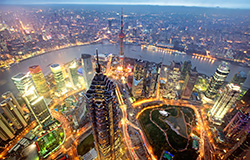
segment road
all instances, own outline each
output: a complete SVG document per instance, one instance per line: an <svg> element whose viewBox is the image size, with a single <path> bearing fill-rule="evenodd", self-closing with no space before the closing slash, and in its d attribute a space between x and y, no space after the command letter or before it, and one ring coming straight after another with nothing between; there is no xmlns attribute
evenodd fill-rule
<svg viewBox="0 0 250 160"><path fill-rule="evenodd" d="M146 139L141 129L136 126L127 119L127 106L124 102L121 94L120 89L117 85L116 88L116 93L118 100L121 109L123 114L122 123L121 123L123 128L123 132L125 139L126 145L127 143L128 148L130 148L130 153L133 157L135 159L139 159L132 145L131 140L128 133L128 129L127 126L129 125L131 126L140 132L141 135L148 152L153 160L157 160L156 159L152 151L152 147L148 144Z"/></svg>
<svg viewBox="0 0 250 160"><path fill-rule="evenodd" d="M8 153L8 152L14 145L18 143L18 141L22 138L36 126L38 124L34 121L32 121L19 135L15 136L15 138L11 141L9 143L4 150L5 151L2 151L0 155L0 159L4 159L4 158Z"/></svg>
<svg viewBox="0 0 250 160"><path fill-rule="evenodd" d="M200 151L199 159L210 159L210 158L214 159L215 156L214 155L216 151L211 137L211 133L208 131L210 127L209 127L207 122L204 123L203 118L200 112L199 113L200 107L201 106L196 106L185 100L173 100L165 99L159 98L161 99L153 98L150 100L142 100L133 104L133 107L138 107L144 104L150 103L154 101L156 102L160 101L158 100L165 102L162 104L168 105L172 105L179 106L188 107L194 110L198 123L199 128L200 126L200 146L201 144L200 148L199 153ZM136 116L136 119L138 119L141 113L148 109L151 109L162 106L160 105L154 105L156 106L152 106L146 107L139 111Z"/></svg>

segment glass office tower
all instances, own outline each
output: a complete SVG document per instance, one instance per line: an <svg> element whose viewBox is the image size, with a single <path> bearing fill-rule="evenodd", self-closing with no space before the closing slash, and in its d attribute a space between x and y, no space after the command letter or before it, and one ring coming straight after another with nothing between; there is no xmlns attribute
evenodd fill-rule
<svg viewBox="0 0 250 160"><path fill-rule="evenodd" d="M230 70L228 66L228 63L226 62L222 62L222 64L220 64L216 70L216 71L213 76L211 82L210 80L209 86L205 93L205 95L206 97L211 99L215 98L218 92L218 91L223 84L225 80L226 79L228 74L229 74Z"/></svg>
<svg viewBox="0 0 250 160"><path fill-rule="evenodd" d="M45 78L39 65L35 65L30 67L29 68L30 74L35 85L36 89L40 96L45 96L45 97L49 96L49 88L46 82Z"/></svg>
<svg viewBox="0 0 250 160"><path fill-rule="evenodd" d="M118 118L118 101L115 93L115 89L116 85L112 81L107 78L107 76L101 73L100 65L97 63L97 66L96 73L93 79L89 89L86 94L87 98L87 109L88 109L94 137L96 148L98 155L98 160L117 160L121 159L122 154L121 153L121 137L120 130L118 126L119 119ZM98 54L97 52L97 61L98 62Z"/></svg>

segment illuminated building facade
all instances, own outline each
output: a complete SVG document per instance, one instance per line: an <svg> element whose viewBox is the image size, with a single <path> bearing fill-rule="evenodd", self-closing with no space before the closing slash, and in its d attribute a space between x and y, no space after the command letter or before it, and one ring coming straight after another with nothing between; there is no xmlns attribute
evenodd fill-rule
<svg viewBox="0 0 250 160"><path fill-rule="evenodd" d="M88 89L93 78L94 74L93 68L92 64L91 55L87 54L83 54L81 55L82 67L83 73L84 83L86 90Z"/></svg>
<svg viewBox="0 0 250 160"><path fill-rule="evenodd" d="M16 136L14 135L15 133L14 129L10 126L8 122L0 112L0 138L4 141L9 140L7 139L12 139Z"/></svg>
<svg viewBox="0 0 250 160"><path fill-rule="evenodd" d="M135 60L134 69L133 81L132 88L132 93L135 98L139 98L142 97L144 81L145 77L145 71L146 63L144 61L140 60Z"/></svg>
<svg viewBox="0 0 250 160"><path fill-rule="evenodd" d="M2 93L2 98L5 99L11 98L12 103L16 106L21 114L24 115L24 113L21 107L14 96L12 92L9 91L5 92L3 95Z"/></svg>
<svg viewBox="0 0 250 160"><path fill-rule="evenodd" d="M236 84L240 86L242 86L247 78L247 76L245 72L243 71L236 73L232 79L230 83L232 83Z"/></svg>
<svg viewBox="0 0 250 160"><path fill-rule="evenodd" d="M53 118L51 114L47 105L47 104L42 96L37 97L30 101L25 96L25 94L23 97L30 111L39 125L42 126L48 124Z"/></svg>
<svg viewBox="0 0 250 160"><path fill-rule="evenodd" d="M158 81L160 69L158 64L154 63L147 63L147 70L146 77L145 96L148 97L154 97L156 96L156 92Z"/></svg>
<svg viewBox="0 0 250 160"><path fill-rule="evenodd" d="M75 61L77 60L73 60L68 66L67 70L68 70L69 77L71 84L75 87L79 85L79 76L77 72L78 66L77 62Z"/></svg>
<svg viewBox="0 0 250 160"><path fill-rule="evenodd" d="M240 111L239 110L227 125L224 129L223 131L225 136L231 140L236 141L242 137L247 134L250 129L250 123L249 114L245 114Z"/></svg>
<svg viewBox="0 0 250 160"><path fill-rule="evenodd" d="M223 92L220 97L219 97L211 110L210 115L211 113L211 120L216 123L221 124L221 122L220 122L223 118L230 108L235 102L241 91L239 86L232 83L228 84L227 84L224 89Z"/></svg>
<svg viewBox="0 0 250 160"><path fill-rule="evenodd" d="M63 91L64 90L66 86L65 87L65 83L64 79L65 80L63 75L62 70L59 64L52 64L50 67L55 81L56 83L57 88L59 91Z"/></svg>
<svg viewBox="0 0 250 160"><path fill-rule="evenodd" d="M222 159L225 160L237 160L235 159L241 160L246 159L246 155L248 154L250 146L250 134L249 132L246 136L242 137L240 141L238 142L232 147L230 149L225 155Z"/></svg>
<svg viewBox="0 0 250 160"><path fill-rule="evenodd" d="M190 99L190 98L192 94L193 89L198 77L198 73L196 69L196 67L193 68L195 69L191 69L187 75L184 83L182 89L181 95L181 99L188 99L186 100Z"/></svg>
<svg viewBox="0 0 250 160"><path fill-rule="evenodd" d="M19 91L21 95L25 93L32 85L33 87L33 83L28 72L27 74L22 73L18 73L18 74L12 77L12 80L16 87Z"/></svg>
<svg viewBox="0 0 250 160"><path fill-rule="evenodd" d="M0 103L0 105L5 114L11 122L16 129L20 129L26 127L27 125L26 119L25 118L23 114L22 115L23 111L21 109L21 112L15 104L13 104L13 102L12 98L8 98L4 100Z"/></svg>
<svg viewBox="0 0 250 160"><path fill-rule="evenodd" d="M163 97L166 98L171 99L175 99L176 97L178 88L177 87L179 86L179 82L181 75L181 64L173 61L172 63L171 61L170 69L168 70L167 77L167 82L164 87L163 93Z"/></svg>
<svg viewBox="0 0 250 160"><path fill-rule="evenodd" d="M118 102L115 91L116 85L112 81L108 79L106 75L102 74L98 60L98 55L97 57L97 64L96 73L93 79L89 89L86 94L87 98L87 108L89 112L90 121L91 121L94 138L97 152L99 160L117 160L121 159L122 154L121 153L121 139L120 130L118 124L119 120L118 115Z"/></svg>
<svg viewBox="0 0 250 160"><path fill-rule="evenodd" d="M45 96L45 97L49 96L49 88L46 82L45 78L39 65L35 65L30 67L29 68L30 74L35 85L36 89L40 96Z"/></svg>
<svg viewBox="0 0 250 160"><path fill-rule="evenodd" d="M226 62L221 62L223 63L219 65L210 82L208 88L205 93L205 95L206 97L211 99L215 98L218 92L218 91L224 82L226 78L230 71L229 66L228 68L228 63Z"/></svg>
<svg viewBox="0 0 250 160"><path fill-rule="evenodd" d="M238 110L240 110L245 113L250 113L250 89L248 89L248 90L243 96L240 101L238 101L236 105Z"/></svg>

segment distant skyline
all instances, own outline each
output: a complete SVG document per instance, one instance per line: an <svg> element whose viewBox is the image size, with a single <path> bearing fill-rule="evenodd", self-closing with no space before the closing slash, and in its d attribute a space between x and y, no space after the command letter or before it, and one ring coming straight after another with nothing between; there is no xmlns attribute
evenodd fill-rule
<svg viewBox="0 0 250 160"><path fill-rule="evenodd" d="M122 5L151 5L172 6L186 6L207 7L212 7L231 8L235 8L250 9L250 1L248 0L218 0L168 0L156 0L158 1L152 0L128 0L124 1L110 0L91 0L93 1L85 0L0 0L0 4L17 4L19 5L24 4L30 4L28 5L37 4L101 4Z"/></svg>

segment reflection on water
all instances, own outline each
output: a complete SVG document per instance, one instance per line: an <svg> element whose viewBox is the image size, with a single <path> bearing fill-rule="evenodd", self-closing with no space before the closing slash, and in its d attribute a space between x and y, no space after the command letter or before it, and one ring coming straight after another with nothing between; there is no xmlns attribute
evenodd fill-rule
<svg viewBox="0 0 250 160"><path fill-rule="evenodd" d="M5 72L0 72L1 82L8 82L6 83L0 83L0 94L8 90L10 90L16 93L16 89L12 81L11 82L11 77L15 75L20 72L28 72L28 67L32 65L36 65L36 64L40 65L44 74L48 74L50 71L49 64L57 63L61 65L70 61L76 58L80 58L82 53L85 53L94 55L96 47L98 48L100 53L107 54L112 53L116 55L119 53L119 45L108 44L102 45L104 44L96 44L92 45L89 45L69 48L48 53L35 57L26 60L17 64L8 70L4 71ZM181 61L190 60L193 67L197 67L198 72L206 74L210 76L214 73L217 67L222 61L212 59L205 56L194 56L178 54L169 51L159 50L149 50L142 48L139 46L129 45L125 45L124 50L125 56L139 59L138 58L159 63L163 61L163 64L170 64L171 61ZM249 68L246 68L239 66L231 64L230 67L231 70L226 81L230 81L234 74L240 71L247 72L248 78L243 86L250 88L250 77Z"/></svg>

